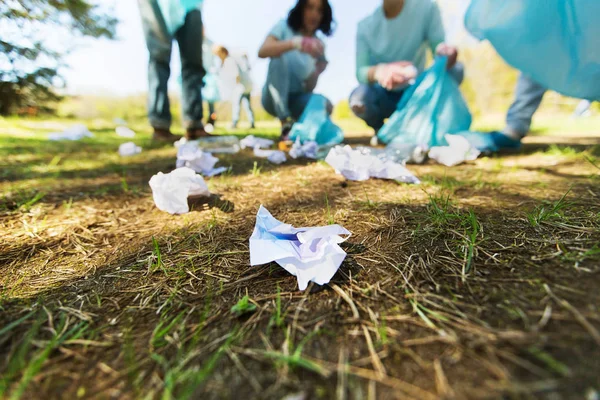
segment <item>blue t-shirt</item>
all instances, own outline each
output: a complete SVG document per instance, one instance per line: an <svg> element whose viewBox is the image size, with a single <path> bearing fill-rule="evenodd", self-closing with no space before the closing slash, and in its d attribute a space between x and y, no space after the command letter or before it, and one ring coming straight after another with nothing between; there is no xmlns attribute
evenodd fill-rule
<svg viewBox="0 0 600 400"><path fill-rule="evenodd" d="M311 56L298 50L291 50L282 56L287 58L287 59L291 74L290 93L299 93L305 91L305 82L314 72L316 68L316 60ZM300 34L293 31L289 26L286 20L282 20L276 24L269 33L269 36L272 36L281 41L289 40Z"/></svg>
<svg viewBox="0 0 600 400"><path fill-rule="evenodd" d="M195 9L202 9L203 0L157 0L167 28L170 35L174 35L177 30L184 24L187 14Z"/></svg>
<svg viewBox="0 0 600 400"><path fill-rule="evenodd" d="M382 6L378 7L373 14L362 20L358 26L357 37L356 72L359 83L368 83L368 72L371 67L381 63L387 63L401 61L411 61L421 73L425 67L427 46L434 51L439 44L445 41L445 34L440 11L437 3L433 0L406 0L404 7L400 14L391 20L386 17Z"/></svg>

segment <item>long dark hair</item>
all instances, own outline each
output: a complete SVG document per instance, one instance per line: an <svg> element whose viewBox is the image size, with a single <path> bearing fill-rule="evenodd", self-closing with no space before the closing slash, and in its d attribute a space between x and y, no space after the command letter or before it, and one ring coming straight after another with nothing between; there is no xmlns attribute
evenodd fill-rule
<svg viewBox="0 0 600 400"><path fill-rule="evenodd" d="M287 21L290 28L298 33L303 27L303 23L304 10L309 0L298 0L296 5L289 13ZM334 28L334 24L332 8L328 0L323 0L323 17L320 25L318 28L324 35L331 36Z"/></svg>

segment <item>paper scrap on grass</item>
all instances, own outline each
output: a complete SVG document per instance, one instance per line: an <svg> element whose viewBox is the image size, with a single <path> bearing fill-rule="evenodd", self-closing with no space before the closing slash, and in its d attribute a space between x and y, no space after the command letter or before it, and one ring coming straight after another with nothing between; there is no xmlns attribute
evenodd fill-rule
<svg viewBox="0 0 600 400"><path fill-rule="evenodd" d="M274 141L269 139L259 138L252 135L250 135L241 140L240 141L240 145L241 149L249 148L252 149L258 148L265 149L270 148L274 143Z"/></svg>
<svg viewBox="0 0 600 400"><path fill-rule="evenodd" d="M77 124L70 127L66 129L62 132L58 132L52 133L48 135L48 139L52 141L68 140L73 141L77 141L87 137L91 138L95 136L88 130L88 129L85 125L81 124Z"/></svg>
<svg viewBox="0 0 600 400"><path fill-rule="evenodd" d="M461 136L448 134L444 137L450 146L432 147L429 152L429 157L437 162L446 166L451 167L458 165L467 161L473 161L477 159L481 153L481 152L473 147L467 139Z"/></svg>
<svg viewBox="0 0 600 400"><path fill-rule="evenodd" d="M336 170L337 173L343 175L346 179L354 181L363 181L371 178L388 179L404 183L419 184L420 180L415 176L403 165L390 160L385 161L372 154L365 154L361 151L352 149L349 145L344 146L337 146L332 149L326 157L325 161Z"/></svg>
<svg viewBox="0 0 600 400"><path fill-rule="evenodd" d="M275 262L291 274L297 277L300 290L305 290L311 280L320 285L327 284L335 274L346 257L346 253L339 245L352 235L349 231L338 225L332 225L321 227L295 228L291 225L280 222L271 215L267 209L261 206L258 212L255 227L250 240L250 263L254 266Z"/></svg>
<svg viewBox="0 0 600 400"><path fill-rule="evenodd" d="M184 137L174 143L174 147L178 148L188 143L194 143L201 149L206 152L211 153L234 154L239 152L241 148L240 145L240 140L234 136L212 135L210 136L203 137L193 140L189 140Z"/></svg>
<svg viewBox="0 0 600 400"><path fill-rule="evenodd" d="M213 156L212 154L204 152L199 148L197 142L188 142L178 148L176 167L178 168L187 167L207 177L211 177L227 171L226 167L214 168L219 159Z"/></svg>
<svg viewBox="0 0 600 400"><path fill-rule="evenodd" d="M135 143L131 142L126 142L128 143L124 143L119 146L119 152L120 156L125 157L136 155L141 153L142 152L142 148L136 145Z"/></svg>
<svg viewBox="0 0 600 400"><path fill-rule="evenodd" d="M301 143L300 138L297 138L289 152L290 157L294 159L303 158L301 157L312 159L317 159L318 149L319 151L319 145L314 141L308 141L303 144Z"/></svg>
<svg viewBox="0 0 600 400"><path fill-rule="evenodd" d="M151 178L149 183L153 193L153 198L156 205L160 210L173 214L184 214L189 212L188 197L197 196L210 196L210 192L203 178L190 168L185 167L179 168L168 174L159 173Z"/></svg>
<svg viewBox="0 0 600 400"><path fill-rule="evenodd" d="M127 138L131 138L135 137L135 132L129 128L125 126L118 126L115 130L117 135L121 137Z"/></svg>
<svg viewBox="0 0 600 400"><path fill-rule="evenodd" d="M286 162L287 158L284 152L279 150L263 150L258 148L254 148L254 156L262 158L267 158L269 162L276 164L281 164Z"/></svg>

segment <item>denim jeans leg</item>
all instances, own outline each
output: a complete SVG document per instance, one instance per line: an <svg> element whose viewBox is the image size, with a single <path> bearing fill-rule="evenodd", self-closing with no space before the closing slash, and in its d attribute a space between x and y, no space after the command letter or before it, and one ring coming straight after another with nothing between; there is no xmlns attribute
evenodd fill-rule
<svg viewBox="0 0 600 400"><path fill-rule="evenodd" d="M324 99L328 114L331 114L333 107L331 102L326 98L323 95L311 93L293 93L289 95L288 102L292 118L297 121L300 119L306 107L310 101L314 96L318 96Z"/></svg>
<svg viewBox="0 0 600 400"><path fill-rule="evenodd" d="M268 113L282 120L284 120L290 117L290 111L288 102L289 98L290 78L291 80L287 59L284 55L280 57L271 59L269 65L266 82L263 91L263 96L262 100L263 106Z"/></svg>
<svg viewBox="0 0 600 400"><path fill-rule="evenodd" d="M377 132L383 125L385 119L390 117L396 109L403 92L398 92L388 91L379 85L375 84L370 85L362 84L352 92L349 99L349 103L355 115L366 122L368 126L372 128Z"/></svg>
<svg viewBox="0 0 600 400"><path fill-rule="evenodd" d="M241 101L246 113L247 118L251 125L254 125L255 121L254 119L254 115L251 104L251 93L247 93L242 96L242 97Z"/></svg>
<svg viewBox="0 0 600 400"><path fill-rule="evenodd" d="M202 16L200 10L193 10L187 14L184 25L175 33L179 46L181 58L182 78L182 101L183 121L186 129L191 129L202 128L203 109L202 98L202 83L205 72L203 65L202 49L203 33L203 29Z"/></svg>
<svg viewBox="0 0 600 400"><path fill-rule="evenodd" d="M141 15L144 34L149 53L148 76L148 89L147 110L150 123L154 128L169 130L171 123L171 119L170 104L168 96L168 82L170 75L170 64L172 44L172 38L168 32L163 18L156 0L138 0Z"/></svg>
<svg viewBox="0 0 600 400"><path fill-rule="evenodd" d="M547 89L534 81L522 73L517 82L515 99L507 114L507 128L522 137L526 136L530 129L533 116L538 109L543 99L545 93Z"/></svg>

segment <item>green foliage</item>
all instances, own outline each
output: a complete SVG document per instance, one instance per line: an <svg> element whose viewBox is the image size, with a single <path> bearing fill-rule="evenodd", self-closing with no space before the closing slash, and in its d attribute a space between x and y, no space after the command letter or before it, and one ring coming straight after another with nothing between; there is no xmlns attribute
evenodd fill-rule
<svg viewBox="0 0 600 400"><path fill-rule="evenodd" d="M241 299L231 308L231 313L238 317L255 311L257 307L256 305L250 302L250 298L246 295Z"/></svg>
<svg viewBox="0 0 600 400"><path fill-rule="evenodd" d="M63 53L52 48L48 41L51 36L54 42L73 43L73 37L113 38L115 34L116 19L88 0L71 0L53 1L31 0L9 0L0 3L0 24L3 30L0 42L0 115L6 115L14 112L34 114L49 110L51 103L58 101L61 97L56 93L56 86L61 85L59 69L62 65Z"/></svg>
<svg viewBox="0 0 600 400"><path fill-rule="evenodd" d="M570 188L559 200L553 203L549 204L544 204L534 207L536 208L527 214L527 218L529 222L532 227L537 227L543 223L553 219L562 218L563 216L562 212L566 208L572 204L566 200L567 195L571 192Z"/></svg>

